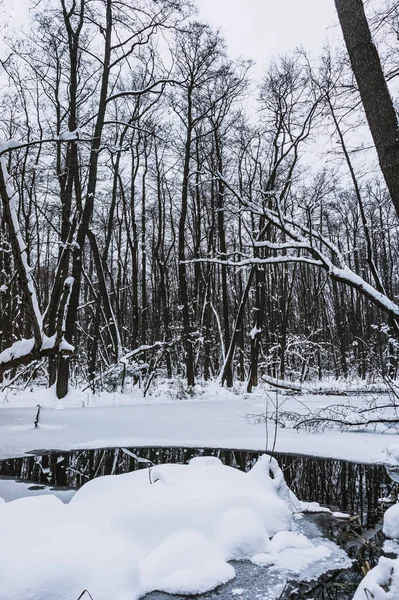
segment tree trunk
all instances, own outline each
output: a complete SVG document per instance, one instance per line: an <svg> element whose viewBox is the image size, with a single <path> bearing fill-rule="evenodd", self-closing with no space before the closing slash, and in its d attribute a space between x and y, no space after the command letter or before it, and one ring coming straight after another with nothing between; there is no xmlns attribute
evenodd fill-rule
<svg viewBox="0 0 399 600"><path fill-rule="evenodd" d="M398 124L396 113L386 82L377 50L373 42L364 9L362 0L334 0L354 75L356 79L364 109L377 152L380 166L398 217L399 217L399 147Z"/></svg>

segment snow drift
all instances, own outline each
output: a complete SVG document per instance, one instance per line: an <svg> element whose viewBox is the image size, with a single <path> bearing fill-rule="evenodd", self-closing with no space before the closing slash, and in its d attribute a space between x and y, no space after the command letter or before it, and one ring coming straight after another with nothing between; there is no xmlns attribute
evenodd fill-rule
<svg viewBox="0 0 399 600"><path fill-rule="evenodd" d="M102 477L89 482L81 488L66 506L54 496L41 496L0 503L0 600L76 600L85 588L95 600L133 600L153 590L189 595L205 592L233 578L235 571L229 560L253 560L254 564L272 565L296 572L320 560L326 561L332 554L331 543L322 544L293 531L293 517L297 500L288 488L275 459L264 454L248 474L225 466L215 457L194 458L188 465L167 464L122 475Z"/></svg>
<svg viewBox="0 0 399 600"><path fill-rule="evenodd" d="M381 557L377 565L369 571L360 584L353 600L363 600L369 597L375 600L398 600L399 596L399 559L393 559ZM384 515L383 532L387 538L394 540L399 539L399 504L395 504L386 510ZM393 446L399 451L399 445Z"/></svg>

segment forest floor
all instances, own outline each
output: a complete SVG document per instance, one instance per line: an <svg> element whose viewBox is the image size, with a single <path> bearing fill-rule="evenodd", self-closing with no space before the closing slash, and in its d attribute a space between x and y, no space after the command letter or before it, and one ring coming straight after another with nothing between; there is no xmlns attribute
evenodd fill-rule
<svg viewBox="0 0 399 600"><path fill-rule="evenodd" d="M354 406L366 406L375 400L375 396L358 394L343 396L331 396L323 394L305 394L293 396L270 390L259 388L252 394L246 394L238 387L232 392L213 384L197 388L194 394L178 398L166 384L157 387L152 394L144 398L140 389L122 393L103 393L94 395L86 391L74 390L61 402L56 399L54 389L3 392L0 396L0 459L17 457L34 450L62 450L128 446L169 446L230 448L271 451L274 445L275 451L335 458L367 463L387 463L386 448L399 442L399 435L396 429L362 430L359 426L345 432L335 427L322 431L296 430L291 422L277 428L276 435L274 421L259 422L259 415L273 412L277 402L280 415L284 411L295 411L302 414L313 413L331 405L339 405L338 412ZM378 404L390 403L388 396L378 394ZM38 426L34 425L39 403L40 407Z"/></svg>

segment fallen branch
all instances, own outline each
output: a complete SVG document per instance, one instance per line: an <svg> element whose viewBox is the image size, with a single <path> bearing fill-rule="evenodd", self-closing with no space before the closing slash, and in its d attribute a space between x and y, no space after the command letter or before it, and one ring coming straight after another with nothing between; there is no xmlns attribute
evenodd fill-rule
<svg viewBox="0 0 399 600"><path fill-rule="evenodd" d="M303 392L309 392L302 385L275 378L265 375L263 375L261 379L271 386L281 389L285 389L302 393Z"/></svg>
<svg viewBox="0 0 399 600"><path fill-rule="evenodd" d="M154 466L154 464L151 460L143 458L132 452L126 448L121 448L121 451L126 454L130 456L136 460L137 462L152 465L150 466Z"/></svg>
<svg viewBox="0 0 399 600"><path fill-rule="evenodd" d="M7 381L0 387L0 391L2 392L6 389L12 386L17 380L28 372L30 368L33 368L33 372L39 368L41 364L37 365L39 361L35 361L31 364L28 364L25 369L16 374L13 378Z"/></svg>
<svg viewBox="0 0 399 600"><path fill-rule="evenodd" d="M128 361L140 355L147 351L153 350L157 348L163 348L172 347L178 340L175 339L169 342L158 341L151 345L143 345L131 351L122 357L120 358L119 362L114 364L105 371L105 372L98 375L94 378L84 387L82 391L85 391L98 381L109 375L117 370L121 364L124 369Z"/></svg>
<svg viewBox="0 0 399 600"><path fill-rule="evenodd" d="M47 347L40 347L38 348L34 347L34 339L30 340L20 340L26 342L31 342L31 349L21 354L13 355L12 350L13 346L0 353L0 376L4 374L7 370L13 369L22 365L30 365L33 361L37 361L45 357L57 355L61 354L71 356L74 352L74 348L68 344L64 346L61 344L58 348L53 346Z"/></svg>
<svg viewBox="0 0 399 600"><path fill-rule="evenodd" d="M302 426L311 426L316 425L320 423L331 423L332 425L337 424L342 425L346 427L364 427L368 425L373 425L380 424L392 426L393 425L399 425L399 418L382 418L368 419L357 421L350 421L343 419L328 417L324 417L314 416L316 417L306 418L298 422L294 425L294 429L298 429Z"/></svg>

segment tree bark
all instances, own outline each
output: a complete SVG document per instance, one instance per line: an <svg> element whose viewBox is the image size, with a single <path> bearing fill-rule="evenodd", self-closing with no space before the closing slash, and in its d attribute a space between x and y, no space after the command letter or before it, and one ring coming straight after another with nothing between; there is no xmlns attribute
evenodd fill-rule
<svg viewBox="0 0 399 600"><path fill-rule="evenodd" d="M374 45L364 9L363 0L334 0L352 68L357 84L371 133L373 138L382 172L398 217L399 217L399 137L397 117L384 75L377 49Z"/></svg>

